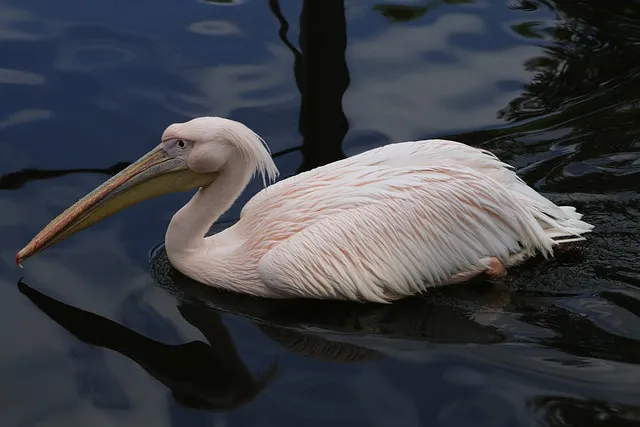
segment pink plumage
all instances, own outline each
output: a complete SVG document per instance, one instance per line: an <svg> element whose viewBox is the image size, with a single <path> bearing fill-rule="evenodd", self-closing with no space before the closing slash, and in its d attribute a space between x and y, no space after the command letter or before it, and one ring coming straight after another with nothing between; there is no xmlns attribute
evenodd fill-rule
<svg viewBox="0 0 640 427"><path fill-rule="evenodd" d="M505 269L539 253L547 257L552 255L554 245L585 239L581 236L592 229L572 207L557 206L525 184L512 169L489 152L452 141L426 140L391 144L299 174L266 187L246 204L237 224L218 234L204 238L209 228L234 202L254 174L259 173L265 181L274 181L278 172L264 141L247 127L234 121L211 116L169 126L162 139L166 141L186 140L193 144L180 155L197 172L219 172L217 179L206 187L200 188L190 201L173 216L165 240L169 260L181 272L203 283L230 290L270 298L309 298L385 302L418 293L432 287L456 283L485 272L495 277L503 274Z"/></svg>

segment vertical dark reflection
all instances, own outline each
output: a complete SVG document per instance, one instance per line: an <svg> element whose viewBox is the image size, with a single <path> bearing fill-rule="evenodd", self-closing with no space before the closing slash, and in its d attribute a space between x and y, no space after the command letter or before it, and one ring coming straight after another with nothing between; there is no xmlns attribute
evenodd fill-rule
<svg viewBox="0 0 640 427"><path fill-rule="evenodd" d="M288 23L281 12L278 0L270 0L269 4L273 13L281 24L279 35L284 44L291 50L294 56L294 72L298 89L301 95L301 102L299 120L299 130L303 138L302 154L304 159L297 172L302 172L338 160L345 158L342 148L342 142L348 130L348 122L342 107L342 98L350 81L345 55L347 43L346 22L343 0L304 1L300 18L300 52L295 48L287 38Z"/></svg>

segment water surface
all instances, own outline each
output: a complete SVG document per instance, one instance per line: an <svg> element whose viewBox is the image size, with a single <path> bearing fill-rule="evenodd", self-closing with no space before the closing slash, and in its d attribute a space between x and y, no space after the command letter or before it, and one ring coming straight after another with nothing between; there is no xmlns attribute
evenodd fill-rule
<svg viewBox="0 0 640 427"><path fill-rule="evenodd" d="M82 1L0 0L0 242L0 422L1 426L173 425L354 426L620 426L640 425L640 261L640 197L636 187L640 173L640 8L631 0L504 1L440 0L426 2L310 1ZM244 122L267 140L283 177L394 141L427 138L450 138L490 150L514 166L526 182L558 203L575 205L596 228L586 243L575 245L548 261L537 259L511 271L502 285L478 283L437 291L388 306L336 303L263 301L217 292L189 281L171 268L161 246L167 222L191 194L179 194L148 201L121 213L26 261L24 271L14 267L15 252L65 207L153 147L168 124L202 115L220 115ZM243 204L261 188L257 179L221 221L220 228L236 219Z"/></svg>

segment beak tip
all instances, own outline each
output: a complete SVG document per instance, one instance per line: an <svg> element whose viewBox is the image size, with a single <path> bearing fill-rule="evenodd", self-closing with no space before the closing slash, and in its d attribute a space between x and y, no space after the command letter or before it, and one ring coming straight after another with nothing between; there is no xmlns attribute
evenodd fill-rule
<svg viewBox="0 0 640 427"><path fill-rule="evenodd" d="M22 255L20 254L24 251L19 251L16 255L16 265L20 267L20 268L24 268L23 267L21 263L23 260L24 259Z"/></svg>

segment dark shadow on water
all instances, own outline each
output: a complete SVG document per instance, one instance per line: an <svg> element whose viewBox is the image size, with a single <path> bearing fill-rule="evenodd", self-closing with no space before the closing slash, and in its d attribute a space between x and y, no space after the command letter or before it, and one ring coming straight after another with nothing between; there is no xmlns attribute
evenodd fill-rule
<svg viewBox="0 0 640 427"><path fill-rule="evenodd" d="M481 325L471 319L468 304L473 301L483 301L483 293L490 302L500 298L501 292L481 287L466 286L455 289L436 290L426 297L411 297L389 304L381 304L300 299L270 300L224 291L200 284L175 270L168 261L164 247L160 246L151 255L151 273L155 283L170 292L180 301L198 301L216 309L245 317L257 323L269 337L278 329L277 336L282 337L285 332L304 333L311 329L323 330L341 334L368 335L394 339L416 340L436 343L495 343L504 341L505 337L495 327ZM337 353L332 349L327 349L327 353Z"/></svg>
<svg viewBox="0 0 640 427"><path fill-rule="evenodd" d="M578 357L593 358L636 364L640 364L640 341L634 337L605 330L593 319L564 307L560 302L565 298L586 297L585 290L573 293L566 290L540 290L532 282L517 291L506 289L502 286L478 280L461 285L432 290L424 295L407 298L389 305L355 303L351 302L306 300L266 300L218 290L198 283L181 274L170 265L162 244L151 255L151 273L156 284L166 289L179 300L199 301L213 308L245 317L257 323L265 333L275 339L286 331L292 336L281 341L295 342L294 334L302 334L312 328L338 334L369 335L393 339L415 340L441 344L466 343L485 344L520 341L516 336L496 326L480 324L473 318L474 314L484 312L513 313L524 323L544 329L554 337L537 339L539 345ZM605 290L596 293L592 298L613 301L611 309L619 307L636 307L640 302L632 296ZM541 261L536 259L521 268L535 270ZM326 353L339 353L327 343L319 343L316 347L327 346Z"/></svg>
<svg viewBox="0 0 640 427"><path fill-rule="evenodd" d="M510 304L506 309L519 314L519 321L544 329L551 337L540 338L537 343L542 346L558 350L565 354L572 355L578 358L590 358L634 364L640 364L640 339L603 329L596 320L580 312L575 312L562 306L557 299L549 298L534 299L524 295L516 295L511 298ZM621 298L633 299L635 305L640 302L636 299L612 292L602 291L593 300L606 299L608 294L613 294ZM611 308L618 308L618 305L610 305Z"/></svg>
<svg viewBox="0 0 640 427"><path fill-rule="evenodd" d="M20 281L17 288L43 312L77 338L87 344L115 351L131 359L168 388L178 403L191 408L219 411L231 410L244 405L253 400L268 384L276 373L277 363L273 363L266 373L259 375L252 374L245 365L236 350L234 342L221 320L219 313L201 305L185 303L179 305L178 309L185 320L202 332L209 342L194 341L178 345L169 345L148 338L106 318L63 303L41 293Z"/></svg>
<svg viewBox="0 0 640 427"><path fill-rule="evenodd" d="M577 426L592 427L637 427L640 423L640 406L611 403L600 400L593 399L559 396L541 396L528 403L540 416L545 425L551 427Z"/></svg>

